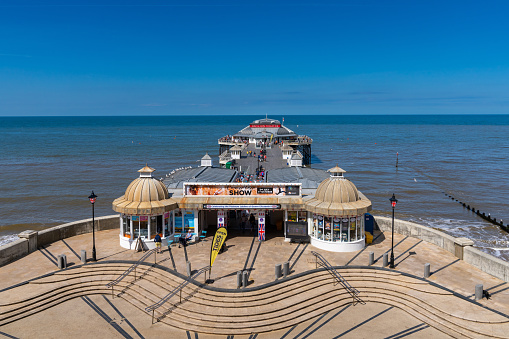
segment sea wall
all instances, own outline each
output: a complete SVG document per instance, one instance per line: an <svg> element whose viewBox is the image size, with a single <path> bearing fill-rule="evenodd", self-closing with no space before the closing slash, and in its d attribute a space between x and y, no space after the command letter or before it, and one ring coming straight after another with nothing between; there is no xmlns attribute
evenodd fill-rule
<svg viewBox="0 0 509 339"><path fill-rule="evenodd" d="M455 248L454 244L456 238L445 233L425 226L403 220L395 219L394 226L394 232L402 235L414 237L436 245L450 252L450 253L455 254ZM392 218L375 216L375 219L380 229L385 232L389 231L390 232L392 228Z"/></svg>
<svg viewBox="0 0 509 339"><path fill-rule="evenodd" d="M445 233L425 226L402 220L394 219L394 232L402 235L414 237L436 245L446 250L475 267L499 279L509 282L509 263L495 257L478 249L473 247L474 242L465 238L456 238ZM391 232L392 228L392 218L375 216L376 223L383 232Z"/></svg>
<svg viewBox="0 0 509 339"><path fill-rule="evenodd" d="M19 239L4 245L0 246L0 266L1 266L17 259L29 253L28 249L29 247L28 240L24 239Z"/></svg>
<svg viewBox="0 0 509 339"><path fill-rule="evenodd" d="M51 243L57 241L73 236L92 232L92 220L91 218L55 226L38 232L34 231L26 231L19 234L20 239L1 246L0 247L0 266L4 265L28 254L39 248ZM102 217L95 218L95 229L98 231L119 228L119 219L118 215L111 215Z"/></svg>

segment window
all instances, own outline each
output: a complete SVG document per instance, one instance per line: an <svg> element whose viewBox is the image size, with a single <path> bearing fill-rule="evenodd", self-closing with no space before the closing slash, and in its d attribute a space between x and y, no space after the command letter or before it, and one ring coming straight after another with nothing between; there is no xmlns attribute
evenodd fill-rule
<svg viewBox="0 0 509 339"><path fill-rule="evenodd" d="M124 237L131 238L130 227L130 219L128 216L124 215L122 217L122 226L123 234L122 234Z"/></svg>

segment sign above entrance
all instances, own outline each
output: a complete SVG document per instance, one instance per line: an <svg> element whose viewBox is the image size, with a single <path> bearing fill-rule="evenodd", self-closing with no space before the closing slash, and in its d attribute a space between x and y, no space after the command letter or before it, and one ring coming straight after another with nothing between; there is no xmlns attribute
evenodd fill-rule
<svg viewBox="0 0 509 339"><path fill-rule="evenodd" d="M204 204L202 209L216 209L220 210L225 209L230 210L234 210L241 209L239 210L247 209L245 210L252 209L263 209L261 210L270 209L281 209L281 205L279 204L264 204L266 205L260 204L259 205L253 204L235 204L237 205L229 204L222 205L216 204ZM218 216L219 218L219 213Z"/></svg>
<svg viewBox="0 0 509 339"><path fill-rule="evenodd" d="M239 197L246 196L250 197L255 196L301 196L301 183L184 183L183 188L184 192L184 196L234 196Z"/></svg>

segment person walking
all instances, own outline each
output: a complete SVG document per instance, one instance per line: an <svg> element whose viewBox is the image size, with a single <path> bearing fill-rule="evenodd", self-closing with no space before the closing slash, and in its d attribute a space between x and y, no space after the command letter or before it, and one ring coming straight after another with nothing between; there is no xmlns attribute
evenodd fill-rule
<svg viewBox="0 0 509 339"><path fill-rule="evenodd" d="M157 253L161 253L161 236L158 234L157 233L154 239L156 249Z"/></svg>

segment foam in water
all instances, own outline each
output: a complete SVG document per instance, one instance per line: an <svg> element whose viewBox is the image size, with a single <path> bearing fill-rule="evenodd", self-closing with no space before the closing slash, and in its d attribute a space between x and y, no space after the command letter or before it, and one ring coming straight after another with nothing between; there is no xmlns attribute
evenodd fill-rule
<svg viewBox="0 0 509 339"><path fill-rule="evenodd" d="M6 235L0 236L0 246L1 246L19 239L19 238L16 234L12 234L10 235Z"/></svg>

